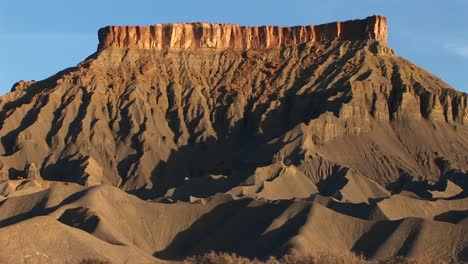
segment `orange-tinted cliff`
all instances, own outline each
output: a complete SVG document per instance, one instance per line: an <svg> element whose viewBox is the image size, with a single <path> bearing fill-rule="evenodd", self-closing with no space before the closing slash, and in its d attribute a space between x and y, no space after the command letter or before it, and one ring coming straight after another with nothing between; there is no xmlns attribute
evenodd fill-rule
<svg viewBox="0 0 468 264"><path fill-rule="evenodd" d="M317 25L288 27L269 26L251 27L229 24L191 23L159 24L152 26L107 26L99 30L99 44L98 49L109 47L155 49L195 49L200 48L223 49L256 49L275 48L287 45L293 45L308 42L321 42L338 39L343 40L358 40L373 39L386 42L387 38L387 19L382 16L372 16L362 20L354 20Z"/></svg>

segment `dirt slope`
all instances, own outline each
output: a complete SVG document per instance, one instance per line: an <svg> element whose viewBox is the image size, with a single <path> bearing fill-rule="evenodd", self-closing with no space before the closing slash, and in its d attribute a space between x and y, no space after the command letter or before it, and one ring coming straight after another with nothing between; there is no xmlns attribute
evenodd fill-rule
<svg viewBox="0 0 468 264"><path fill-rule="evenodd" d="M437 261L456 257L466 261L465 251L468 246L468 225L434 221L432 215L423 215L418 218L411 218L412 214L402 215L400 220L366 220L353 217L326 207L317 202L284 200L275 202L257 200L245 197L235 199L231 196L219 194L209 198L205 204L184 202L167 203L144 201L115 187L103 185L83 189L76 186L56 186L40 192L9 198L1 203L0 232L9 238L9 247L1 247L3 252L10 252L4 257L14 259L27 258L33 250L43 253L59 262L67 256L75 261L79 257L92 256L120 263L131 256L139 256L131 263L145 263L152 256L168 260L179 260L184 257L214 250L233 252L250 257L263 257L297 251L308 254L323 250L352 251L373 259L385 259L400 255L414 257L430 257ZM438 211L451 211L453 206L449 201L445 206L440 204ZM6 250L15 247L25 247L20 250ZM65 241L74 245L67 249ZM63 237L59 242L53 236ZM115 256L114 251L120 252Z"/></svg>

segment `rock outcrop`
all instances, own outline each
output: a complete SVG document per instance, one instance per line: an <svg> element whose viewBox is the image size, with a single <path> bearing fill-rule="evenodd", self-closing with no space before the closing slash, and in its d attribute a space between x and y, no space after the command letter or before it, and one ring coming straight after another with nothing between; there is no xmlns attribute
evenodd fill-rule
<svg viewBox="0 0 468 264"><path fill-rule="evenodd" d="M24 178L31 180L42 180L42 178L39 171L37 167L34 163L32 163L28 165L25 170L26 174L26 177Z"/></svg>
<svg viewBox="0 0 468 264"><path fill-rule="evenodd" d="M302 197L318 192L325 195L336 195L344 188L341 199L367 202L369 197L350 197L358 182L368 182L370 197L382 197L381 187L392 186L391 191L400 190L412 185L401 180L441 182L452 179L453 183L464 184L453 177L468 171L468 97L429 73L392 53L387 43L386 18L374 15L366 19L301 27L251 27L200 23L164 25L149 27L107 27L99 31L99 50L85 61L50 78L36 82L20 82L14 86L13 91L0 99L0 161L5 169L3 178L13 179L36 173L46 180L74 182L85 185L110 184L143 196L157 197L171 190L184 190L184 197L197 196L178 187L195 182L186 179L209 179L209 175L217 175L237 185L258 168L281 162L298 170L263 184L263 189L244 191L263 194L288 177L306 177L311 180L309 188L298 193L284 192L287 197ZM33 173L24 170L30 163L37 166ZM360 177L349 177L343 172L349 170ZM217 186L225 180L206 180ZM230 185L219 192L236 188Z"/></svg>
<svg viewBox="0 0 468 264"><path fill-rule="evenodd" d="M271 49L283 47L287 45L295 45L310 42L323 42L335 40L362 40L371 39L387 42L387 21L385 17L379 16L372 16L362 20L354 20L342 22L337 22L314 26L279 27L274 26L249 27L229 24L192 23L162 24L151 26L108 26L99 30L99 50L109 47L155 49L159 50L168 49L184 50L193 49L233 49L237 50L258 49Z"/></svg>

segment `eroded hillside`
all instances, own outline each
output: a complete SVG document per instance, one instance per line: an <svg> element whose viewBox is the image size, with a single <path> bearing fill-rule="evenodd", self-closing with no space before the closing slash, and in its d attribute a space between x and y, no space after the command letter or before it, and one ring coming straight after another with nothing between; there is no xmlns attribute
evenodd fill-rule
<svg viewBox="0 0 468 264"><path fill-rule="evenodd" d="M423 256L432 248L414 238L432 242L429 233L440 232L435 240L451 241L456 247L441 247L431 257L442 259L451 256L466 260L466 201L468 158L468 96L455 90L438 78L395 54L387 43L386 18L375 16L366 19L332 23L318 26L280 27L249 27L203 23L158 25L147 27L107 27L100 30L98 51L78 65L38 82L18 82L7 95L0 97L0 139L2 194L6 200L0 204L2 226L21 225L20 220L46 214L71 227L90 220L97 222L91 229L78 227L93 235L82 239L97 239L113 244L123 244L130 253L140 249L145 254L168 259L216 249L230 251L253 257L284 253L289 249L311 252L334 245L341 250L351 250L377 260L398 255ZM57 199L51 198L54 190L63 188L61 181L88 185L109 184L146 199L160 199L148 204L135 198L119 198L131 211L148 218L140 231L107 224L111 219L134 217L134 214L116 215L117 208L109 200L107 208L93 200L110 195L127 196L121 190L78 187ZM241 239L219 240L253 217L252 208L266 211L253 229L254 243L244 245ZM156 216L173 211L190 211L185 220L168 231L158 230ZM32 205L22 211L10 209L12 203L23 203L30 200ZM200 245L189 247L200 234L208 236ZM42 221L49 225L62 225L46 217L30 221ZM151 206L151 217L137 212ZM208 226L222 224L218 231L211 233ZM168 206L165 199L186 201ZM358 229L338 231L350 223ZM337 226L329 229L319 225L330 222ZM377 246L368 246L376 239L382 243ZM337 238L323 241L321 235ZM164 221L175 221L175 214ZM392 231L380 233L381 228Z"/></svg>

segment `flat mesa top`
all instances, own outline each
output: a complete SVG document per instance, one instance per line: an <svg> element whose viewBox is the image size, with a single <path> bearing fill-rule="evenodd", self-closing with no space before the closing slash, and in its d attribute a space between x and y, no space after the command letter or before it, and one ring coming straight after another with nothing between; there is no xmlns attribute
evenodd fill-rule
<svg viewBox="0 0 468 264"><path fill-rule="evenodd" d="M99 50L109 47L152 49L163 50L167 49L184 50L205 48L216 49L260 49L277 48L283 46L300 44L308 42L324 42L337 39L350 41L372 39L387 42L387 19L382 16L371 16L361 20L353 20L317 25L287 27L269 26L250 27L231 24L190 23L159 24L151 26L108 26L100 29L98 33L99 37Z"/></svg>

